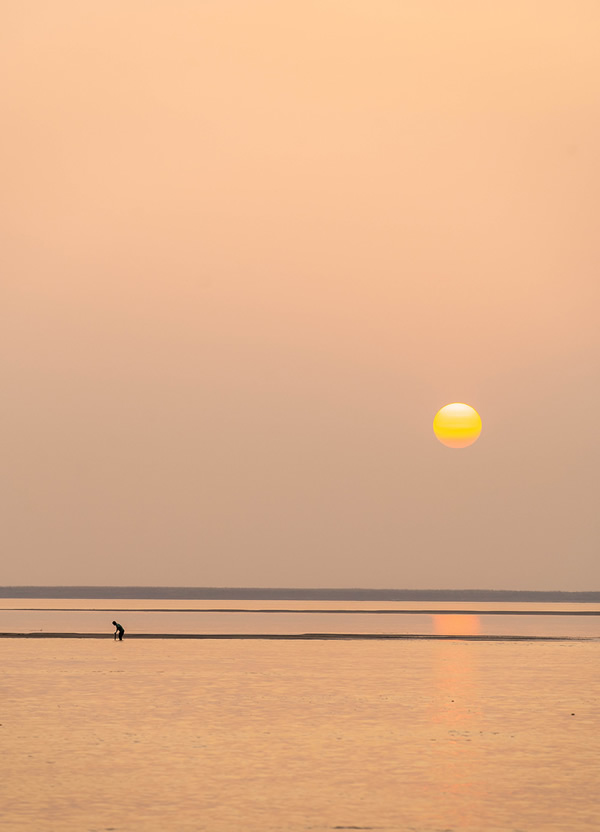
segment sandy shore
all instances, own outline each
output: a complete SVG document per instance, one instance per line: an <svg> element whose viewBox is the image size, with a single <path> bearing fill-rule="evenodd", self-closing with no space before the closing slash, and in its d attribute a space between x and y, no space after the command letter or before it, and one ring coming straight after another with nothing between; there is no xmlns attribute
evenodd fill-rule
<svg viewBox="0 0 600 832"><path fill-rule="evenodd" d="M600 616L600 610L513 610L467 609L365 609L332 609L244 608L133 608L112 606L103 608L89 607L11 607L6 609L12 611L45 612L90 612L181 613L273 614L317 614L388 615L456 615L543 616Z"/></svg>
<svg viewBox="0 0 600 832"><path fill-rule="evenodd" d="M490 635L391 634L383 633L346 634L342 633L273 634L219 634L133 633L126 635L125 640L139 639L162 640L169 639L188 640L192 639L201 640L301 640L305 641L324 640L328 641L345 640L401 640L472 641L485 642L508 641L513 642L520 641L529 642L534 641L549 642L572 641L596 641L596 638L550 636ZM0 638L17 639L113 639L113 633L84 633L56 632L10 633L0 633Z"/></svg>

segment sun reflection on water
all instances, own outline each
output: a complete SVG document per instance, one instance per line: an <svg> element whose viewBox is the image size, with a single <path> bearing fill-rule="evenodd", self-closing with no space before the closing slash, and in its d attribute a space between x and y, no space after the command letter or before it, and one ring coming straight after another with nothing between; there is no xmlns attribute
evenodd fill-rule
<svg viewBox="0 0 600 832"><path fill-rule="evenodd" d="M479 615L449 614L432 615L434 633L438 635L455 635L459 636L472 635L478 635L481 631L481 624Z"/></svg>
<svg viewBox="0 0 600 832"><path fill-rule="evenodd" d="M473 746L473 740L479 732L479 723L481 716L481 705L479 700L477 662L472 650L463 642L444 642L436 644L436 660L433 667L433 679L435 694L431 717L433 739L437 751L435 773L439 792L453 815L460 820L460 825L467 828L476 822L484 799L484 790L479 775L477 761L478 748ZM434 634L450 636L476 635L480 633L480 621L478 615L432 615Z"/></svg>

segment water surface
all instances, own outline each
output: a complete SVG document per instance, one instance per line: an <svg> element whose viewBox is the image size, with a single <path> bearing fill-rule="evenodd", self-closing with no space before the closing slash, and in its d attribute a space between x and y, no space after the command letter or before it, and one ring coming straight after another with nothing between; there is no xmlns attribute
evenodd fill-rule
<svg viewBox="0 0 600 832"><path fill-rule="evenodd" d="M593 638L600 637L600 604L497 603L365 602L335 601L194 601L123 599L29 599L0 599L0 633L111 633L113 618L122 623L128 634L240 634L293 635L322 633L341 634L457 635Z"/></svg>
<svg viewBox="0 0 600 832"><path fill-rule="evenodd" d="M37 612L4 609L0 615L32 628L31 614L43 616L35 624L106 630L107 639L0 639L2 672L0 787L0 829L75 832L281 831L367 829L425 832L597 831L598 827L600 767L600 699L598 690L600 649L597 617L484 615L462 619L459 609L440 617L461 631L473 626L533 628L537 636L556 626L563 635L573 626L587 628L584 641L400 641L136 640L112 641L110 622L117 611L80 611L82 603ZM416 628L439 626L431 615L327 614L314 610L300 614L177 612L147 613L118 611L118 616L128 629L175 626L203 629L260 620L261 626L304 627L315 614L335 628L338 619L361 630L370 616L392 628L411 620Z"/></svg>

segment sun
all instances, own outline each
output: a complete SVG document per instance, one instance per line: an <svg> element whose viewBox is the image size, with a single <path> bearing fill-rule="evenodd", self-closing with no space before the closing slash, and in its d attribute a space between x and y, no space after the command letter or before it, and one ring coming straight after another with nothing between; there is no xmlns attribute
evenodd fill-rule
<svg viewBox="0 0 600 832"><path fill-rule="evenodd" d="M447 447L456 448L464 448L474 443L478 438L481 432L482 426L481 418L475 409L465 403L451 403L441 408L435 416L433 423L434 432L438 440Z"/></svg>

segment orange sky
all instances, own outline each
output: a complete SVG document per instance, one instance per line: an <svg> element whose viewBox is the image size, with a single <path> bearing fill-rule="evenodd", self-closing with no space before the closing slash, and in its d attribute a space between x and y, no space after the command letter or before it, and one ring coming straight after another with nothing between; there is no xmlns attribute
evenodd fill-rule
<svg viewBox="0 0 600 832"><path fill-rule="evenodd" d="M104 2L10 0L0 33L2 129L0 134L2 459L0 543L4 554L3 584L129 584L600 589L598 466L600 107L599 5L593 2L399 2L391 0ZM472 448L452 452L436 442L430 425L437 409L450 401L467 401L481 413L484 433Z"/></svg>

